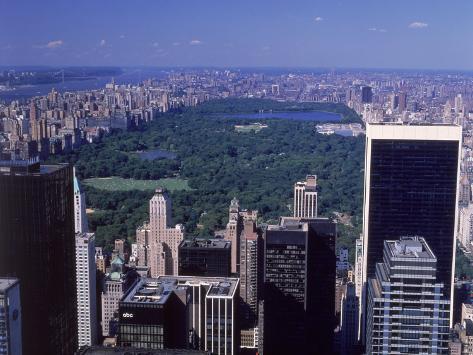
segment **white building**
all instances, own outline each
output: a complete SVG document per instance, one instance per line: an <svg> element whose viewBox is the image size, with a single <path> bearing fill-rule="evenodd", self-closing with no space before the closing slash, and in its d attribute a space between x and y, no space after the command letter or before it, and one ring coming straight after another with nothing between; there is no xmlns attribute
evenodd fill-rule
<svg viewBox="0 0 473 355"><path fill-rule="evenodd" d="M294 213L294 217L301 218L317 218L317 199L316 182L317 178L316 175L307 175L306 181L300 182L296 182L294 186L294 204L293 209Z"/></svg>
<svg viewBox="0 0 473 355"><path fill-rule="evenodd" d="M90 346L97 343L97 323L96 284L95 242L95 235L92 233L76 233L76 272L77 292L78 336L79 346Z"/></svg>
<svg viewBox="0 0 473 355"><path fill-rule="evenodd" d="M469 203L467 207L460 208L459 215L460 213L459 222L459 228L458 239L461 244L465 249L470 250L471 248L471 241L473 238L473 203Z"/></svg>
<svg viewBox="0 0 473 355"><path fill-rule="evenodd" d="M18 280L13 278L0 278L0 354L15 355L21 355L22 353L21 313L20 290L20 285Z"/></svg>
<svg viewBox="0 0 473 355"><path fill-rule="evenodd" d="M85 199L85 195L82 191L78 180L75 174L75 168L74 171L74 208L75 230L76 233L88 233L88 224L86 210Z"/></svg>

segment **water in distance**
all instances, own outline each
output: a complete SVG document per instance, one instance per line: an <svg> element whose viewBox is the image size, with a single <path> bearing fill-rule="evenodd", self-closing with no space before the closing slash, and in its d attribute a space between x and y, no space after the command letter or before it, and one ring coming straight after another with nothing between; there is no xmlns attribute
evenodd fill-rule
<svg viewBox="0 0 473 355"><path fill-rule="evenodd" d="M136 152L136 153L141 160L147 160L147 161L159 159L172 159L172 160L176 159L177 155L174 153L169 151L157 149L152 149L154 150L148 150L140 152Z"/></svg>

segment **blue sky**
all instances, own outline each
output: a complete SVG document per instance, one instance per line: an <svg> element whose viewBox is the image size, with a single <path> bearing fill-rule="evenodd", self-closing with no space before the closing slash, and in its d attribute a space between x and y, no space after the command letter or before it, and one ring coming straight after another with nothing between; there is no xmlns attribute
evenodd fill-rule
<svg viewBox="0 0 473 355"><path fill-rule="evenodd" d="M0 65L108 65L133 66L223 66L330 67L453 69L473 69L473 0L348 0L340 1L294 0L288 1L268 0L76 0L0 0L2 19L0 26Z"/></svg>

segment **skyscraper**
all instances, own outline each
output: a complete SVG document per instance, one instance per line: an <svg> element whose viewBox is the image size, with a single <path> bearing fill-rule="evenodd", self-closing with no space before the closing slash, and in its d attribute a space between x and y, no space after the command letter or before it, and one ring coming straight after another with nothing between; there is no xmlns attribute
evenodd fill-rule
<svg viewBox="0 0 473 355"><path fill-rule="evenodd" d="M102 333L104 337L115 335L117 331L116 326L118 320L116 316L120 300L127 291L132 287L139 277L135 270L126 268L123 260L117 255L113 261L112 259L110 272L106 275L103 293L101 294L102 322Z"/></svg>
<svg viewBox="0 0 473 355"><path fill-rule="evenodd" d="M172 212L171 199L165 190L158 188L149 203L150 209L150 221L149 225L150 231L150 250L148 264L151 268L151 276L156 277L160 275L178 275L178 247L184 236L184 226L179 224L172 228Z"/></svg>
<svg viewBox="0 0 473 355"><path fill-rule="evenodd" d="M79 347L87 345L95 345L97 342L97 313L96 280L95 245L95 235L92 233L76 233L76 269L77 291L78 336Z"/></svg>
<svg viewBox="0 0 473 355"><path fill-rule="evenodd" d="M293 207L294 217L303 218L317 218L317 199L316 182L317 178L316 175L307 175L306 181L302 182L296 182L294 186L294 202Z"/></svg>
<svg viewBox="0 0 473 355"><path fill-rule="evenodd" d="M161 276L157 278L142 278L122 299L119 306L120 328L118 339L119 345L139 347L149 349L178 348L201 349L213 354L230 355L236 355L238 351L238 292L239 280L235 278L219 278L176 276Z"/></svg>
<svg viewBox="0 0 473 355"><path fill-rule="evenodd" d="M251 220L244 221L243 231L241 235L240 268L240 294L243 304L240 310L242 317L242 327L251 328L256 325L258 312L258 302L261 296L262 290L263 273L264 243L262 236L262 231L257 227L255 222Z"/></svg>
<svg viewBox="0 0 473 355"><path fill-rule="evenodd" d="M376 263L382 262L384 241L397 239L401 236L423 236L437 258L437 273L438 281L444 284L445 295L452 299L452 286L454 273L455 237L457 216L459 165L461 142L461 127L453 125L421 125L368 124L366 136L363 238L363 278L364 284L370 278L375 277Z"/></svg>
<svg viewBox="0 0 473 355"><path fill-rule="evenodd" d="M321 354L331 354L335 321L335 289L336 261L335 252L336 224L326 219L301 220L294 218L282 217L279 225L269 226L266 231L264 241L265 245L264 294L264 318L262 322L263 341L260 345L263 354L284 354L289 353L310 354L316 351Z"/></svg>
<svg viewBox="0 0 473 355"><path fill-rule="evenodd" d="M0 275L19 278L21 287L23 354L38 354L38 349L49 354L73 354L77 346L77 312L75 258L73 172L70 165L40 165L39 160L33 159L27 161L0 161L0 224L1 228L0 249Z"/></svg>
<svg viewBox="0 0 473 355"><path fill-rule="evenodd" d="M15 355L22 355L22 350L21 311L20 290L20 285L18 279L12 278L4 278L0 277L0 354Z"/></svg>
<svg viewBox="0 0 473 355"><path fill-rule="evenodd" d="M250 220L256 222L257 218L257 211L247 210L245 209L241 210L238 199L233 198L230 204L229 211L229 221L226 227L225 238L226 239L231 241L232 248L231 255L231 272L234 274L239 274L240 270L240 246L241 234L243 230L243 221Z"/></svg>
<svg viewBox="0 0 473 355"><path fill-rule="evenodd" d="M76 233L88 233L88 224L86 211L85 198L85 194L82 190L79 182L75 174L75 168L74 171L74 208L75 230Z"/></svg>
<svg viewBox="0 0 473 355"><path fill-rule="evenodd" d="M240 216L240 210L239 201L235 198L233 198L230 205L229 210L229 221L226 228L226 233L225 238L231 241L232 246L231 255L231 272L234 274L239 273L240 249L240 237L242 229L242 220Z"/></svg>
<svg viewBox="0 0 473 355"><path fill-rule="evenodd" d="M383 263L376 263L376 276L368 279L367 353L375 355L380 354L448 354L449 328L449 302L443 291L444 284L438 281L436 269L437 259L429 247L424 238L412 237L389 241L384 241Z"/></svg>
<svg viewBox="0 0 473 355"><path fill-rule="evenodd" d="M179 269L177 274L184 276L219 277L229 277L231 268L231 241L220 239L211 239L195 238L193 239L186 239L181 242L178 249Z"/></svg>
<svg viewBox="0 0 473 355"><path fill-rule="evenodd" d="M373 100L372 99L373 96L372 89L370 86L363 86L361 89L361 102L364 103L372 103Z"/></svg>

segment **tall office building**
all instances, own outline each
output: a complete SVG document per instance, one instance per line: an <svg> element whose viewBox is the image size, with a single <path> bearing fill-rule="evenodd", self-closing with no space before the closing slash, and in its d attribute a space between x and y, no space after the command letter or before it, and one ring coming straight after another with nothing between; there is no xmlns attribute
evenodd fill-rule
<svg viewBox="0 0 473 355"><path fill-rule="evenodd" d="M241 238L241 234L243 230L243 221L250 220L256 222L257 218L257 211L247 210L241 210L240 208L239 201L235 198L233 198L230 204L229 211L229 221L226 226L225 239L230 240L232 245L231 256L231 272L234 274L240 274L240 250L241 246L240 242Z"/></svg>
<svg viewBox="0 0 473 355"><path fill-rule="evenodd" d="M124 296L119 305L120 328L118 342L120 346L130 346L148 349L183 348L205 350L212 354L225 355L236 355L238 351L238 337L239 333L237 316L238 312L238 292L239 280L235 278L217 278L178 276L161 276L157 278L143 278Z"/></svg>
<svg viewBox="0 0 473 355"><path fill-rule="evenodd" d="M92 233L76 233L76 270L77 292L77 306L78 328L78 341L79 347L87 345L95 345L97 342L97 308L96 285L95 241L95 235Z"/></svg>
<svg viewBox="0 0 473 355"><path fill-rule="evenodd" d="M459 224L458 239L461 244L465 249L470 250L472 247L471 242L473 239L473 203L469 203L467 207L460 208L459 215Z"/></svg>
<svg viewBox="0 0 473 355"><path fill-rule="evenodd" d="M373 96L372 89L370 86L363 86L361 89L361 102L364 103L372 103L373 99L372 101Z"/></svg>
<svg viewBox="0 0 473 355"><path fill-rule="evenodd" d="M86 211L85 197L85 193L81 190L80 184L75 174L75 168L74 171L74 208L75 230L76 233L88 233L88 223Z"/></svg>
<svg viewBox="0 0 473 355"><path fill-rule="evenodd" d="M264 294L264 319L262 323L263 341L260 345L260 349L263 354L284 354L288 353L307 354L313 353L315 348L321 354L332 354L333 334L335 323L335 290L336 260L335 251L336 225L327 219L302 220L282 217L279 225L268 226L264 240L265 245Z"/></svg>
<svg viewBox="0 0 473 355"><path fill-rule="evenodd" d="M363 287L363 240L361 236L360 238L356 239L355 250L355 276L354 274L355 282L355 293L357 297L361 300L362 291Z"/></svg>
<svg viewBox="0 0 473 355"><path fill-rule="evenodd" d="M363 237L363 280L365 285L368 279L375 276L376 264L382 261L384 240L397 239L401 236L423 236L437 258L437 271L438 281L444 284L444 291L448 299L453 299L453 288L455 244L455 236L458 213L457 205L458 199L459 166L462 134L461 127L453 125L422 125L368 124L366 135Z"/></svg>
<svg viewBox="0 0 473 355"><path fill-rule="evenodd" d="M368 354L448 354L449 328L449 314L450 302L443 292L444 284L438 281L437 274L437 259L424 238L416 237L406 238L398 240L384 241L383 262L376 264L375 277L368 278L368 285L367 344L366 349Z"/></svg>
<svg viewBox="0 0 473 355"><path fill-rule="evenodd" d="M300 182L296 182L294 186L294 194L293 213L294 217L303 218L317 218L317 199L316 182L317 178L316 175L307 175L306 181Z"/></svg>
<svg viewBox="0 0 473 355"><path fill-rule="evenodd" d="M104 337L116 335L118 321L117 314L120 300L124 295L135 283L139 277L135 270L126 268L123 260L117 255L111 263L110 272L105 276L104 288L101 297L102 323L102 333Z"/></svg>
<svg viewBox="0 0 473 355"><path fill-rule="evenodd" d="M0 224L1 228L0 249L0 275L19 278L21 286L21 291L23 354L38 354L38 349L49 354L73 354L77 347L77 331L75 259L73 172L70 165L41 165L37 159L25 161L0 161Z"/></svg>
<svg viewBox="0 0 473 355"><path fill-rule="evenodd" d="M186 239L181 242L178 249L178 257L179 261L178 274L185 276L220 277L229 277L231 272L231 241L220 239L211 239L195 238L193 239Z"/></svg>
<svg viewBox="0 0 473 355"><path fill-rule="evenodd" d="M151 232L148 223L144 223L143 225L138 227L136 230L137 257L138 260L137 265L140 266L149 266L150 255L150 236Z"/></svg>
<svg viewBox="0 0 473 355"><path fill-rule="evenodd" d="M239 273L239 263L240 259L239 255L240 251L239 249L240 245L240 237L242 229L242 220L240 216L240 210L239 201L235 198L233 198L230 204L229 211L229 221L226 228L226 233L225 238L231 241L232 246L231 255L231 272L234 274Z"/></svg>
<svg viewBox="0 0 473 355"><path fill-rule="evenodd" d="M340 313L340 354L347 355L353 355L357 354L358 347L359 323L359 299L356 295L356 289L353 283L349 282L343 286L343 291L341 300Z"/></svg>
<svg viewBox="0 0 473 355"><path fill-rule="evenodd" d="M21 330L22 322L20 294L20 285L18 279L12 278L6 278L0 277L0 354L13 355L22 355L22 332Z"/></svg>
<svg viewBox="0 0 473 355"><path fill-rule="evenodd" d="M184 226L179 224L172 228L172 212L171 199L165 190L158 188L151 199L149 204L150 214L150 221L149 225L150 231L150 250L148 264L151 268L151 274L154 278L160 275L178 275L178 247L184 236Z"/></svg>
<svg viewBox="0 0 473 355"><path fill-rule="evenodd" d="M264 244L262 236L262 231L257 227L255 222L251 220L244 221L243 231L241 236L240 267L240 296L243 303L240 310L242 317L242 327L256 327L258 311L258 302L261 296L262 289L263 273Z"/></svg>
<svg viewBox="0 0 473 355"><path fill-rule="evenodd" d="M406 92L402 92L400 93L399 94L399 98L398 109L400 113L404 112L407 108L407 94Z"/></svg>

